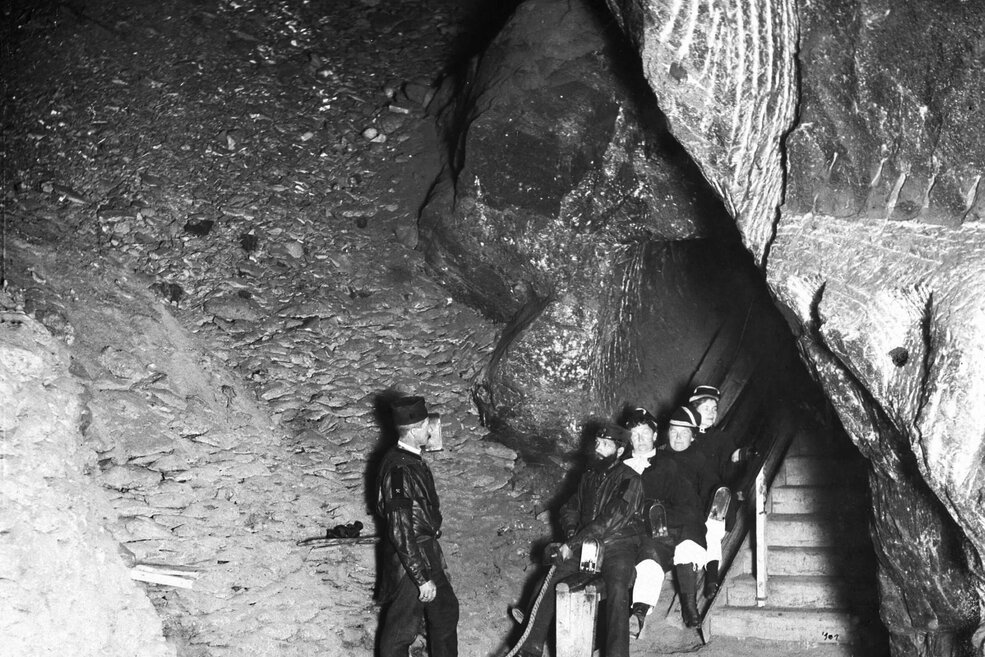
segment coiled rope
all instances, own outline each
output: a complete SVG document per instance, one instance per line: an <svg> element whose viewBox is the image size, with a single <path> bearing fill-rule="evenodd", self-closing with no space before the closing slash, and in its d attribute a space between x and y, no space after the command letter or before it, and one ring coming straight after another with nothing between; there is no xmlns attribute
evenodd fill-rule
<svg viewBox="0 0 985 657"><path fill-rule="evenodd" d="M542 601L550 586L555 572L557 568L557 564L552 564L546 576L545 580L526 620L526 626L523 633L514 647L502 657L515 657L532 630L534 620Z"/></svg>

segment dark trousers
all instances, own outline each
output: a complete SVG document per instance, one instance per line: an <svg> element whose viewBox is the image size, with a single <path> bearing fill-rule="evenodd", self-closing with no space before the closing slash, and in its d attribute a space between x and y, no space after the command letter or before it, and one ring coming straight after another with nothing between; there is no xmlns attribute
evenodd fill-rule
<svg viewBox="0 0 985 657"><path fill-rule="evenodd" d="M399 583L395 596L383 613L379 645L379 657L407 657L409 647L416 637L422 615L427 620L428 642L431 657L458 657L457 628L459 617L459 602L445 573L440 570L432 576L437 589L436 598L427 604L419 600L419 589L409 577L404 576Z"/></svg>
<svg viewBox="0 0 985 657"><path fill-rule="evenodd" d="M602 568L602 575L606 588L606 598L604 602L605 624L603 631L605 639L604 657L629 657L629 636L628 629L630 596L629 592L634 578L639 546L639 538L615 540L605 544ZM556 608L555 587L559 581L579 570L578 558L572 558L558 566L550 581L545 585L549 587L532 622L531 630L523 645L525 649L535 652L541 651L553 624Z"/></svg>

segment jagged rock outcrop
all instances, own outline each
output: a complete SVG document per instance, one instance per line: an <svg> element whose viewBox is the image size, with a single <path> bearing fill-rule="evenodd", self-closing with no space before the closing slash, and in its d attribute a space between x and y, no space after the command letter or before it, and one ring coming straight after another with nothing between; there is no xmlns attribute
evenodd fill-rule
<svg viewBox="0 0 985 657"><path fill-rule="evenodd" d="M874 532L881 551L883 617L892 634L895 654L947 654L967 646L985 594L981 557L985 544L985 521L981 493L985 477L982 392L985 355L981 340L985 325L985 236L979 223L985 201L978 191L985 149L980 132L985 44L980 31L985 9L977 4L834 2L653 3L611 0L614 13L641 52L647 77L677 136L730 203L748 249L763 257L769 285L800 327L802 348L856 443L873 462ZM798 120L790 112L797 82L790 71L800 70ZM784 172L787 188L780 206L775 180ZM763 156L785 148L786 166Z"/></svg>
<svg viewBox="0 0 985 657"><path fill-rule="evenodd" d="M452 290L496 319L510 323L492 360L479 400L493 421L508 423L513 430L550 436L569 445L577 438L578 423L592 412L608 416L621 401L665 409L677 399L722 323L745 321L751 307L768 303L750 291L754 270L726 241L707 237L734 227L715 195L667 133L665 123L603 7L589 3L536 0L524 3L467 75L449 80L436 100L450 155L421 217L422 243L430 264ZM776 330L779 320L752 313L764 330ZM731 354L762 358L742 351L736 342Z"/></svg>

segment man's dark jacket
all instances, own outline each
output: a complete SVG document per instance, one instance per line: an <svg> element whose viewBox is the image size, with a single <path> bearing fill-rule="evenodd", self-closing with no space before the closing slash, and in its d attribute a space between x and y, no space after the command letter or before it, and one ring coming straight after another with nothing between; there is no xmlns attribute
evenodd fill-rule
<svg viewBox="0 0 985 657"><path fill-rule="evenodd" d="M604 543L641 534L644 530L640 513L642 500L642 489L639 475L622 461L618 461L604 472L587 471L581 478L577 491L563 506L560 513L561 527L566 539L571 547L588 539L597 539Z"/></svg>
<svg viewBox="0 0 985 657"><path fill-rule="evenodd" d="M420 455L408 451L397 446L390 449L383 457L378 478L377 511L386 522L386 532L383 542L383 563L379 594L380 603L386 603L393 596L402 577L410 577L416 586L420 586L432 579L435 572L446 567L438 541L442 520L439 502L432 473Z"/></svg>
<svg viewBox="0 0 985 657"><path fill-rule="evenodd" d="M675 463L680 474L692 484L699 500L703 516L707 513L714 494L717 488L722 485L716 465L705 453L697 443L693 442L688 448L682 451L675 451L668 446L659 450L658 458L665 458Z"/></svg>
<svg viewBox="0 0 985 657"><path fill-rule="evenodd" d="M676 462L667 456L667 450L658 450L656 455L650 459L650 465L643 471L641 478L644 498L662 504L665 508L667 525L676 544L689 539L705 547L705 517L696 487L682 475Z"/></svg>
<svg viewBox="0 0 985 657"><path fill-rule="evenodd" d="M703 451L709 461L715 469L719 480L725 485L731 486L735 484L737 476L741 471L741 467L731 461L732 454L739 448L737 442L731 434L716 426L711 426L703 432L698 432L695 442L699 450Z"/></svg>

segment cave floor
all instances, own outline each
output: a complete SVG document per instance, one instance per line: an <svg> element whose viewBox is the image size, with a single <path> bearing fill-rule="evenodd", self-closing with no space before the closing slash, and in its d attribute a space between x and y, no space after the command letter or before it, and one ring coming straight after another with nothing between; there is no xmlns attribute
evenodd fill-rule
<svg viewBox="0 0 985 657"><path fill-rule="evenodd" d="M88 434L106 493L120 516L142 519L111 528L132 559L194 566L202 573L193 590L142 584L164 620L166 634L180 655L370 655L376 631L372 543L309 549L295 542L357 519L373 532L366 491L368 465L380 450L372 403L387 387L426 395L445 418L446 451L432 460L445 512L445 545L462 608L460 651L469 657L496 654L512 629L505 611L530 588L532 546L545 542L550 530L543 510L564 472L563 462L515 463L512 451L487 441L469 393L494 345L498 327L453 301L427 277L421 255L414 249L416 213L438 171L436 137L423 108L432 82L452 53L470 44L463 34L472 6L453 0L335 0L330 3L246 0L107 0L84 3L5 2L3 36L3 165L4 271L10 295L69 344L97 421L125 402L127 410ZM700 654L779 657L804 653L805 646L716 638ZM190 396L191 381L212 392Z"/></svg>

